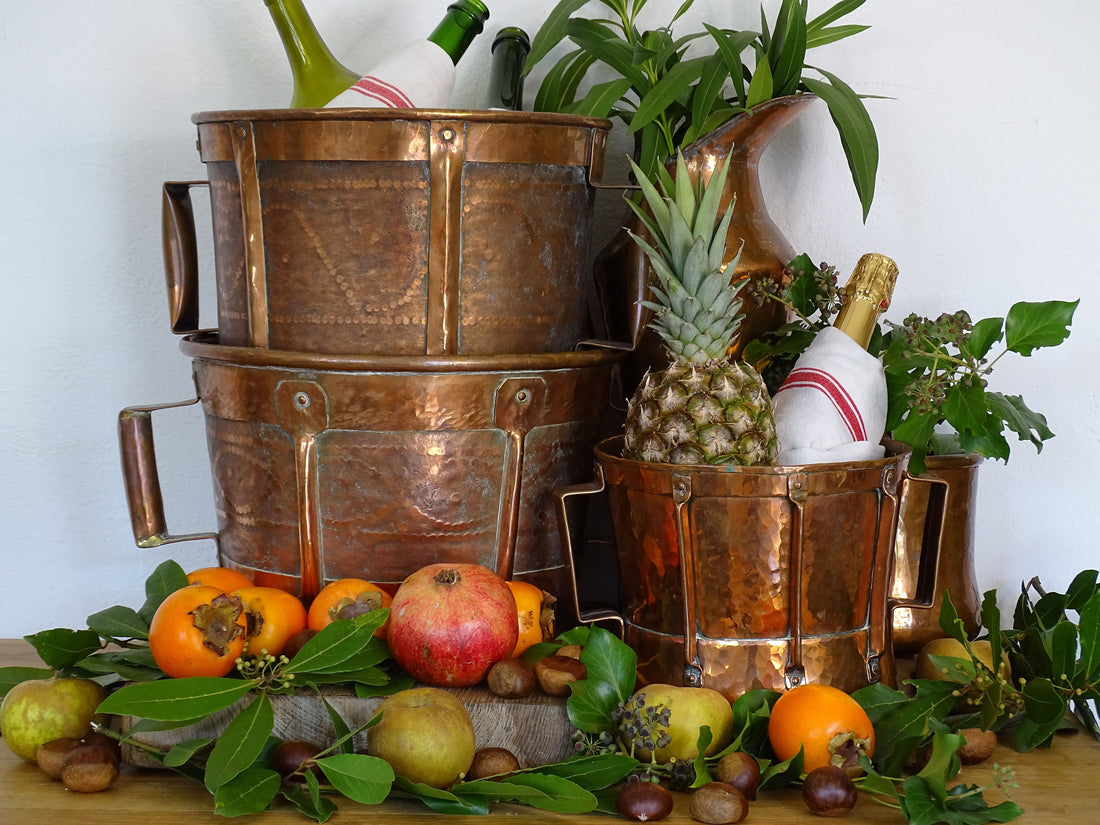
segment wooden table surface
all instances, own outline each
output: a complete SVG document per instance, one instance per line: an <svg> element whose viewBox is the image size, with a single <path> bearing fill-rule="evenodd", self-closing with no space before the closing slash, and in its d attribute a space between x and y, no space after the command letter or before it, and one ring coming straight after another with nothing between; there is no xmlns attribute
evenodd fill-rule
<svg viewBox="0 0 1100 825"><path fill-rule="evenodd" d="M312 822L284 803L263 814L229 820L213 815L213 799L200 784L169 771L125 767L119 780L109 790L96 794L72 793L11 753L7 747L0 747L0 822L11 825L201 825L205 823L265 823L271 825ZM993 762L1014 767L1019 787L1011 796L1026 812L1018 821L1030 825L1094 825L1100 821L1100 744L1083 732L1060 735L1049 750L1020 754L1002 745L988 764L966 769L960 780L986 785ZM620 821L604 815L560 815L514 805L497 805L487 817L456 817L432 813L417 802L388 802L380 806L364 806L339 798L339 811L330 819L330 823L376 823L380 825L410 825L460 820L493 825L529 823L559 823L563 825ZM812 825L826 821L807 812L796 789L764 793L751 805L747 822L757 825ZM905 823L901 815L862 796L855 810L841 821L854 824ZM23 640L0 640L0 666L24 665L41 666L33 650ZM687 796L677 795L675 810L665 823L694 823L689 814ZM1003 800L999 790L985 795L990 804Z"/></svg>

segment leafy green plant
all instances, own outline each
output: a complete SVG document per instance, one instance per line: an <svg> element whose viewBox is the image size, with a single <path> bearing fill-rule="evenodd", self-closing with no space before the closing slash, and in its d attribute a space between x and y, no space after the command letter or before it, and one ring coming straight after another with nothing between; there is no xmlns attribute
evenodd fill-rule
<svg viewBox="0 0 1100 825"><path fill-rule="evenodd" d="M690 9L694 0L684 0L665 27L642 31L637 24L647 0L597 0L608 10L609 18L575 16L590 0L559 0L533 39L524 73L528 73L566 38L576 47L562 56L546 73L534 101L534 109L621 119L637 143L637 162L647 177L677 151L739 114L773 98L809 92L824 100L837 129L866 219L873 198L878 161L878 139L861 97L831 72L805 64L807 51L863 32L867 26L835 23L863 5L864 0L841 0L812 20L807 15L808 0L784 0L770 24L761 7L761 29L740 31L704 24L704 30L676 37L672 26ZM588 74L598 63L615 74L611 80L587 83Z"/></svg>
<svg viewBox="0 0 1100 825"><path fill-rule="evenodd" d="M1005 432L1032 443L1038 452L1052 435L1044 416L1030 409L1020 395L1008 395L987 389L989 377L997 363L1010 352L1027 358L1037 349L1060 345L1068 336L1078 301L1045 301L1013 303L1006 316L972 321L967 311L942 314L934 320L911 314L900 324L885 321L886 332L877 329L868 350L882 356L888 388L887 432L912 448L911 469L917 474L925 469L925 457L930 454L975 454L1007 461L1012 448ZM770 391L776 392L786 374L820 329L830 325L840 307L836 269L824 263L817 267L805 253L789 264L787 284L761 283L757 301L777 301L786 307L792 320L747 345L744 358L765 376ZM936 429L944 423L952 429L947 434Z"/></svg>

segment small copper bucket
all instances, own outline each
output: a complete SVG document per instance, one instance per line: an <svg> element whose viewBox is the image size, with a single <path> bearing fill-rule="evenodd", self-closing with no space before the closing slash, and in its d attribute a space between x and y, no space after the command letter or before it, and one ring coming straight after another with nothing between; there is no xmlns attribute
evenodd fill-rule
<svg viewBox="0 0 1100 825"><path fill-rule="evenodd" d="M418 567L437 561L474 562L561 595L568 592L572 582L555 514L555 490L591 478L591 456L607 401L611 370L620 353L599 349L567 353L476 357L326 356L220 345L215 336L199 335L184 338L181 349L192 358L197 397L204 413L218 524L217 534L168 534L155 455L151 414L163 406L127 408L119 416L121 453L135 540L145 548L192 538L215 538L221 563L247 572L260 584L276 586L310 598L328 581L351 576L395 586Z"/></svg>
<svg viewBox="0 0 1100 825"><path fill-rule="evenodd" d="M480 355L568 351L593 334L588 316L592 281L589 259L595 180L601 176L609 120L548 113L370 109L278 110L201 112L192 116L209 182L167 182L163 188L164 249L172 332L185 335L199 330L199 280L191 186L208 185L211 201L218 330L222 344L329 354Z"/></svg>
<svg viewBox="0 0 1100 825"><path fill-rule="evenodd" d="M787 467L682 467L621 459L621 436L597 445L595 481L559 491L559 516L567 525L569 498L603 491L607 493L618 560L623 612L581 611L581 621L614 621L622 630L625 641L637 652L639 681L711 687L732 699L753 688L784 690L806 682L828 683L849 692L874 682L896 683L890 632L890 610L899 603L889 600L891 564L901 496L909 484L923 479L907 477L908 449L891 442L883 460ZM905 604L931 602L930 591ZM934 583L935 553L921 559L932 568Z"/></svg>

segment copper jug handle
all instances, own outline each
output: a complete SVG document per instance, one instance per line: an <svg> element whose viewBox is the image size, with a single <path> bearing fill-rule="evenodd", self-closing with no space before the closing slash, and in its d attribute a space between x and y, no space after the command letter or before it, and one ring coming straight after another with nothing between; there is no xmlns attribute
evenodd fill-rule
<svg viewBox="0 0 1100 825"><path fill-rule="evenodd" d="M165 274L170 314L170 326L172 333L180 335L208 331L199 329L199 300L197 243L193 209L190 192L192 187L209 185L207 181L188 181L184 182L164 182L162 192L162 240Z"/></svg>
<svg viewBox="0 0 1100 825"><path fill-rule="evenodd" d="M621 614L608 608L581 610L577 582L576 565L569 519L568 499L575 496L591 495L603 492L606 487L603 467L597 462L594 469L594 480L560 488L556 492L558 518L565 551L565 560L568 565L571 590L572 605L579 622L586 624L607 623L613 625L620 640L625 636L625 621Z"/></svg>
<svg viewBox="0 0 1100 825"><path fill-rule="evenodd" d="M218 540L217 533L200 533L176 535L168 533L156 459L152 423L152 413L161 410L192 405L198 401L198 397L188 401L157 405L126 408L119 413L118 430L123 474L133 533L137 546L150 549L168 543L204 539Z"/></svg>
<svg viewBox="0 0 1100 825"><path fill-rule="evenodd" d="M910 483L922 483L931 485L929 491L916 582L915 593L912 598L890 597L888 614L896 608L931 608L936 600L940 556L950 483L944 479L921 475L911 476L907 474L902 482L899 503L899 512L908 492Z"/></svg>

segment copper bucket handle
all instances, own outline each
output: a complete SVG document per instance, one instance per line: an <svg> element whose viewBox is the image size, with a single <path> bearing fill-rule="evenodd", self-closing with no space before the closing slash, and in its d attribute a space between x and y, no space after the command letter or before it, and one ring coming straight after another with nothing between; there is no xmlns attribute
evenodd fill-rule
<svg viewBox="0 0 1100 825"><path fill-rule="evenodd" d="M217 543L217 533L200 533L173 535L168 532L156 458L152 422L152 412L192 405L199 401L197 397L187 401L157 405L129 407L119 413L118 430L123 474L133 533L137 545L145 549L176 542L209 539Z"/></svg>
<svg viewBox="0 0 1100 825"><path fill-rule="evenodd" d="M950 482L944 479L920 475L913 476L907 474L902 483L901 501L905 499L910 483L923 483L931 485L926 512L916 583L916 592L912 598L891 597L888 604L888 612L892 613L895 608L932 608L937 595L937 584L939 573L939 564ZM925 548L933 551L926 556Z"/></svg>
<svg viewBox="0 0 1100 825"><path fill-rule="evenodd" d="M208 181L169 181L162 185L162 240L165 274L170 314L170 327L173 334L182 335L207 331L199 329L198 255L194 214L190 191L195 186L209 186Z"/></svg>
<svg viewBox="0 0 1100 825"><path fill-rule="evenodd" d="M607 488L603 469L599 462L595 462L593 480L560 488L556 492L558 520L565 547L565 560L569 568L570 593L574 613L580 622L585 624L608 623L615 626L615 631L621 640L625 634L625 620L621 614L608 608L581 610L577 580L575 556L573 549L572 535L569 524L568 499L575 496L598 494Z"/></svg>

